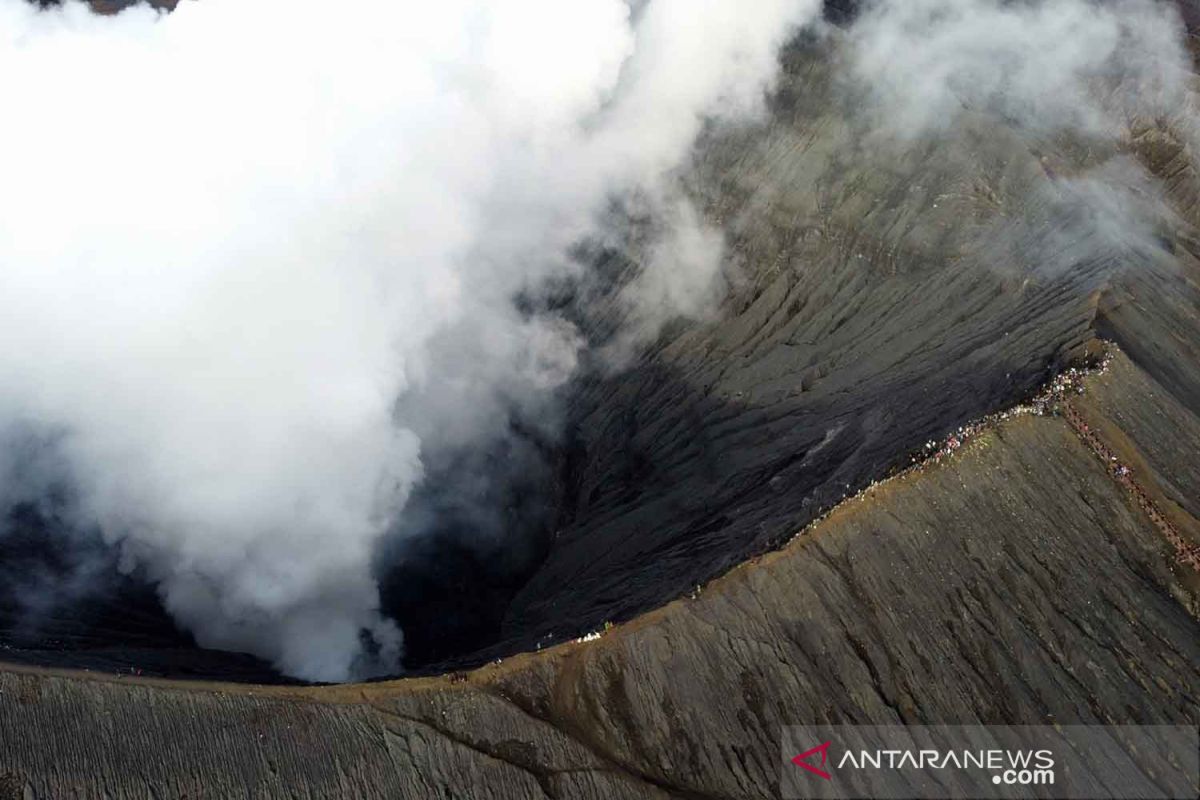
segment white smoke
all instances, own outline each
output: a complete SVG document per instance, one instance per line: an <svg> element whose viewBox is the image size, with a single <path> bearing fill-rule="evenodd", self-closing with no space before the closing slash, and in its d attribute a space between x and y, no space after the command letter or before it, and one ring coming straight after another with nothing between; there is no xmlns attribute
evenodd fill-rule
<svg viewBox="0 0 1200 800"><path fill-rule="evenodd" d="M865 92L876 121L889 137L904 141L951 128L964 112L985 113L1036 134L1047 135L1069 131L1072 135L1119 136L1130 114L1175 115L1187 104L1187 88L1192 74L1177 6L1164 0L1028 0L1016 3L997 0L881 0L869 4L848 35L848 76Z"/></svg>
<svg viewBox="0 0 1200 800"><path fill-rule="evenodd" d="M912 151L915 142L954 141L979 154L980 173L984 172L982 138L1017 144L1006 153L1019 164L1034 165L1016 191L1019 199L991 216L977 244L982 259L995 269L1011 263L1041 276L1054 276L1084 264L1104 262L1113 271L1161 257L1160 233L1171 224L1164 189L1135 156L1131 130L1148 126L1167 128L1195 148L1198 144L1193 69L1177 4L1161 0L880 0L869 3L843 39L841 84L855 100L857 115L867 121L872 148L884 153ZM954 187L963 197L972 187Z"/></svg>
<svg viewBox="0 0 1200 800"><path fill-rule="evenodd" d="M389 0L184 0L171 15L140 6L99 18L78 0L41 12L23 0L0 2L0 428L43 431L72 482L79 526L94 526L158 582L166 606L204 645L257 653L293 676L335 681L396 669L402 634L382 616L370 564L375 545L422 475L421 452L466 443L501 426L497 397L535 399L571 374L580 340L566 322L518 314L511 299L523 288L582 269L567 256L570 245L593 232L607 201L629 191L664 199L672 240L689 247L646 263L644 300L632 300L639 330L701 307L720 271L720 240L681 201L670 175L685 162L705 117L757 114L781 44L820 10L817 0L655 0L632 9L622 0L452 0L432 3Z"/></svg>

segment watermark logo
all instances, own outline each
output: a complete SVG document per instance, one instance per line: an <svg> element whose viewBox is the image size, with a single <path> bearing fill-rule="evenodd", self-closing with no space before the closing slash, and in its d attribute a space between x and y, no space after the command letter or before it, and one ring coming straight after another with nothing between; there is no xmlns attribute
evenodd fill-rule
<svg viewBox="0 0 1200 800"><path fill-rule="evenodd" d="M780 784L783 797L874 798L1026 798L1197 798L1200 794L1200 728L1193 726L812 726L786 728L782 743L785 762ZM822 743L796 752L814 741Z"/></svg>
<svg viewBox="0 0 1200 800"><path fill-rule="evenodd" d="M792 763L826 780L831 780L831 775L822 769L819 769L808 762L807 759L819 753L820 757L820 765L823 767L826 763L828 751L831 745L829 740L824 743L795 756L791 759Z"/></svg>

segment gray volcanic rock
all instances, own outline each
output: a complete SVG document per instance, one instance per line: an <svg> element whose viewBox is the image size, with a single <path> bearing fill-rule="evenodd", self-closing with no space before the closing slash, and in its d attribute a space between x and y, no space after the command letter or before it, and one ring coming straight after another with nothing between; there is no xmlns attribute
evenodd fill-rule
<svg viewBox="0 0 1200 800"><path fill-rule="evenodd" d="M711 130L699 147L688 187L708 218L726 230L742 274L714 319L670 329L628 370L591 372L569 397L572 426L563 455L561 523L545 559L507 607L498 643L447 661L446 670L505 657L471 672L340 688L181 683L20 668L0 670L0 798L197 796L498 797L763 797L777 787L779 727L793 723L1193 723L1200 717L1200 182L1176 119L1132 120L1119 147L1098 148L1032 136L971 112L954 128L896 151L880 149L832 82L836 55L802 41L789 50L770 121L754 129ZM1107 371L1045 416L1021 414L989 426L948 457L911 469L912 454L971 420L1018 403L1068 364L1097 356L1100 336L1121 346ZM1117 237L1078 200L1076 178L1098 174L1120 184L1142 166L1163 183L1165 211L1136 236ZM578 313L598 341L621 314L611 292L599 291ZM618 285L636 271L638 252L600 254L600 267ZM599 639L507 656L596 629L618 622Z"/></svg>
<svg viewBox="0 0 1200 800"><path fill-rule="evenodd" d="M570 523L560 530L545 563L511 604L504 631L520 648L557 632L570 634L653 607L778 544L835 502L902 463L922 442L1020 398L1080 353L1097 331L1119 342L1192 411L1200 409L1200 328L1196 229L1198 184L1191 162L1167 125L1135 123L1123 152L1077 154L1069 144L1039 141L979 114L935 140L895 152L873 145L830 82L835 56L797 45L786 60L787 74L772 121L761 129L714 136L702 146L695 186L712 219L723 222L745 275L714 322L685 328L660 341L651 357L633 369L587 384L573 400L575 458L581 466L565 502ZM1122 173L1137 159L1165 178L1176 224L1138 241L1117 238L1076 199L1067 181L1075 175Z"/></svg>
<svg viewBox="0 0 1200 800"><path fill-rule="evenodd" d="M90 7L98 14L115 14L128 7L143 2L154 8L169 11L174 10L180 0L87 0ZM43 7L60 5L63 0L31 0Z"/></svg>
<svg viewBox="0 0 1200 800"><path fill-rule="evenodd" d="M283 796L408 797L764 797L777 786L779 727L790 723L1194 723L1200 716L1200 640L1196 572L1181 563L1133 495L1063 417L1018 416L984 432L952 457L906 473L840 506L782 550L732 571L697 594L606 632L598 641L566 644L461 675L344 687L299 688L136 682L126 678L0 672L0 784L13 797ZM1076 404L1095 422L1122 434L1156 468L1136 471L1138 484L1155 497L1170 494L1156 479L1159 470L1176 477L1175 489L1197 497L1193 458L1200 441L1200 423L1139 368L1121 356ZM1179 435L1174 451L1143 445Z"/></svg>

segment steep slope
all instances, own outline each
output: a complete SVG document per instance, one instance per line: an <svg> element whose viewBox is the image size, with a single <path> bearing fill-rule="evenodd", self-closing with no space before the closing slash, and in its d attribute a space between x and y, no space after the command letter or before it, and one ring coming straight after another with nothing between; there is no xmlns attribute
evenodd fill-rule
<svg viewBox="0 0 1200 800"><path fill-rule="evenodd" d="M1015 416L986 428L954 453L907 472L844 503L779 551L735 570L697 593L589 641L516 657L469 674L356 686L302 689L149 683L109 677L0 673L0 784L12 797L289 796L421 797L468 793L474 797L761 797L774 791L779 726L794 722L1193 723L1200 713L1200 626L1195 615L1199 584L1137 497L1200 496L1191 457L1200 443L1200 419L1186 412L1145 373L1120 355L1105 375L1088 379L1088 394L1067 397L1108 443L1136 458L1132 482L1121 479L1063 414ZM1195 527L1196 517L1173 508L1174 517Z"/></svg>
<svg viewBox="0 0 1200 800"><path fill-rule="evenodd" d="M903 462L922 442L1018 399L1083 352L1096 331L1119 342L1192 412L1200 408L1199 345L1196 176L1190 156L1168 120L1133 121L1124 147L1106 152L1064 141L1045 141L973 114L941 136L897 152L870 140L830 75L838 56L802 42L791 50L772 122L760 129L715 136L703 146L696 191L728 232L744 275L716 321L676 331L637 368L587 384L574 399L576 477L566 502L568 517L547 560L510 607L504 630L521 647L555 632L570 633L650 608L781 542L833 503ZM1078 191L1090 180L1134 181L1137 161L1164 180L1170 222L1119 236Z"/></svg>
<svg viewBox="0 0 1200 800"><path fill-rule="evenodd" d="M967 114L946 130L901 147L887 147L874 136L839 79L839 40L836 34L819 42L801 38L787 50L769 122L750 128L712 129L698 146L688 188L709 221L725 229L739 276L714 320L669 329L630 369L586 371L568 395L568 431L557 453L558 485L536 501L558 511L552 541L524 545L533 554L509 560L459 542L421 542L415 574L382 575L385 596L410 634L408 669L427 673L460 668L553 642L655 608L752 556L774 548L840 499L888 473L925 442L972 419L1014 403L1084 352L1095 334L1116 341L1189 410L1199 409L1200 277L1200 185L1179 119L1131 119L1120 147L1037 135L981 112ZM188 637L167 625L146 586L127 586L113 574L118 593L87 602L116 611L85 631L76 623L77 607L55 609L40 643L7 638L10 658L27 663L269 680L270 672L252 659L207 654L187 667ZM1138 187L1137 164L1162 181L1170 213L1133 237L1114 237L1079 189L1092 179ZM621 314L614 290L637 271L638 252L598 252L598 269L613 285L578 297L575 312L593 340L602 343ZM123 632L120 608L156 624ZM852 3L831 16L849 19Z"/></svg>
<svg viewBox="0 0 1200 800"><path fill-rule="evenodd" d="M1118 148L1039 139L968 113L959 127L896 152L876 147L832 82L837 54L802 41L789 50L770 122L752 129L710 131L688 185L708 219L724 226L741 273L715 318L672 328L628 370L591 372L569 396L571 427L561 457L560 525L545 559L509 604L496 640L422 665L445 676L341 687L293 687L171 682L128 677L130 666L180 674L170 661L179 634L152 612L135 615L144 635L161 637L157 648L108 651L75 663L91 674L11 666L0 671L0 797L294 796L413 797L761 797L775 790L780 725L803 722L1196 723L1200 714L1200 185L1179 119L1132 120ZM1076 191L1088 175L1124 182L1141 166L1162 183L1165 210L1134 237L1113 237ZM912 457L971 421L1019 403L1071 363L1092 361L1101 351L1098 336L1120 345L1108 368L1033 413L1004 415L915 469ZM598 340L621 311L602 290L577 312ZM600 254L601 266L617 286L637 268L637 252ZM254 677L254 665L234 660L190 674ZM599 639L549 645L597 629Z"/></svg>

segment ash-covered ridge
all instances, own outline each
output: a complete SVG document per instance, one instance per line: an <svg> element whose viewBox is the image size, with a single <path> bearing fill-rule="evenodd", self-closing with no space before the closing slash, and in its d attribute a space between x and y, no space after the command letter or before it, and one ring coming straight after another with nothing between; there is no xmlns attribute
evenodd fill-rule
<svg viewBox="0 0 1200 800"><path fill-rule="evenodd" d="M180 640L159 611L142 611L123 623L123 599L97 608L117 643L86 676L8 666L0 676L0 797L201 795L527 798L763 797L778 794L780 727L797 724L1197 724L1200 704L1200 192L1187 102L1161 114L1121 113L1115 132L1065 135L1010 105L998 119L987 95L958 94L954 125L934 116L910 121L923 134L889 150L840 89L849 41L802 39L789 48L768 124L707 132L687 184L704 216L724 228L739 267L720 309L705 321L674 324L626 369L586 371L569 389L567 438L546 457L552 490L514 508L551 510L534 564L501 567L473 552L455 557L464 567L435 578L444 619L478 620L466 598L484 575L490 628L417 629L417 668L446 675L348 686L280 687L147 680L147 674L180 674L158 655ZM615 297L639 272L637 247L594 247L603 281L534 300L566 307L599 348L609 344L622 312ZM217 654L181 651L192 676L235 677L242 668ZM57 653L37 663L68 666L96 642L86 625L75 653ZM133 641L156 641L135 655L145 674L128 676ZM1164 767L1142 752L1131 766L1152 771Z"/></svg>
<svg viewBox="0 0 1200 800"><path fill-rule="evenodd" d="M419 574L381 574L385 609L400 621L409 641L405 667L419 674L458 670L626 621L693 591L746 560L777 548L840 501L905 464L924 442L1019 401L1092 350L1097 335L1112 340L1184 410L1200 410L1197 266L1197 184L1184 116L1128 116L1120 133L1096 148L1089 135L1040 130L1019 116L1000 121L987 105L969 109L897 147L884 147L844 84L856 15L845 9L835 17L844 31L797 39L785 52L768 122L708 130L697 146L685 185L707 222L723 229L734 264L729 292L708 320L676 323L620 370L600 362L583 370L566 390L566 433L560 442L526 439L544 454L535 484L500 482L496 495L522 538L518 555L464 545L455 530L439 530L409 546L421 554ZM269 681L267 665L247 657L202 651L168 619L149 587L119 573L100 551L98 569L111 571L103 592L50 610L34 633L9 627L5 658L26 663L177 676ZM568 288L550 300L566 310L600 352L621 324L620 289L635 280L646 253L606 243L590 251L600 281ZM5 562L25 575L52 568L62 551L42 554L18 535ZM46 523L25 515L11 521L26 532ZM1110 188L1118 206L1097 200L1093 187Z"/></svg>

